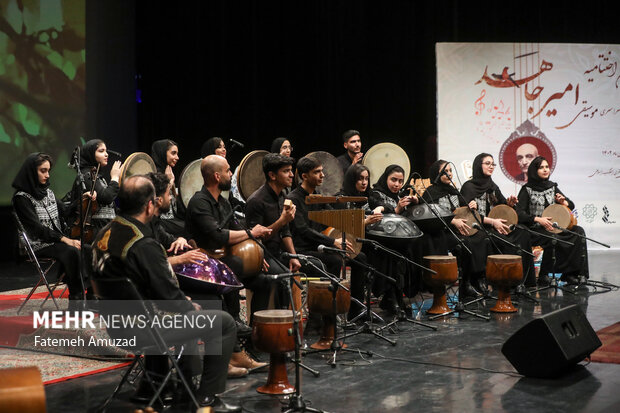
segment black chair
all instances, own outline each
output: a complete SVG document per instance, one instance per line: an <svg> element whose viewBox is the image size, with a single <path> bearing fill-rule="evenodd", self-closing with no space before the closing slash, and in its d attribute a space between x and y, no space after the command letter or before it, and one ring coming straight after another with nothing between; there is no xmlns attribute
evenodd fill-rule
<svg viewBox="0 0 620 413"><path fill-rule="evenodd" d="M131 338L135 336L139 336L146 339L143 346L138 350L131 348L135 356L133 361L117 386L98 411L104 412L107 406L116 396L135 368L141 368L149 384L155 392L147 406L152 406L155 401L159 399L160 403L164 404L160 397L162 391L175 372L185 388L195 406L200 407L193 391L184 374L181 373L178 362L184 350L183 343L167 343L162 336L159 328L155 326L153 328L143 329L108 329L109 335L113 338ZM143 317L148 321L148 325L153 325L154 309L143 298L131 280L127 278L103 278L99 276L91 277L91 285L100 305L100 314L104 316L120 314L121 309L124 316L131 315ZM142 357L147 352L156 351L162 355L167 357L172 365L163 380L157 386L145 367ZM105 304L112 300L116 301L129 300L120 310L115 303ZM176 357L170 348L175 345L178 350Z"/></svg>
<svg viewBox="0 0 620 413"><path fill-rule="evenodd" d="M21 254L27 256L27 261L32 263L35 267L39 275L39 279L35 285L32 288L24 301L20 306L17 312L18 315L25 305L30 299L39 286L44 283L48 291L48 294L40 307L41 309L50 297L58 310L59 306L53 294L55 290L62 281L64 279L65 273L59 274L57 281L52 287L48 281L47 275L56 262L55 258L38 258L35 252L24 228L16 212L13 209L12 213L17 229ZM67 287L65 287L62 294L66 291Z"/></svg>

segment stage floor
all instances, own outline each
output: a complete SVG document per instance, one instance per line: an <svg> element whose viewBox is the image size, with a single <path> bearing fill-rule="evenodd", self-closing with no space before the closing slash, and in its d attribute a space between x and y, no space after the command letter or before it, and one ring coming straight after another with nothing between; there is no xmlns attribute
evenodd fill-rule
<svg viewBox="0 0 620 413"><path fill-rule="evenodd" d="M552 380L532 379L519 376L500 351L502 344L519 328L535 317L572 304L580 305L595 331L620 321L620 291L598 293L589 289L573 295L560 291L548 290L537 293L540 305L521 299L516 314L504 315L492 314L489 322L467 315L462 318L449 317L429 323L439 328L436 332L424 327L401 323L397 332L387 336L397 341L396 347L369 335L359 335L347 340L348 346L374 352L372 357L348 352L339 354L337 367L331 368L321 355L307 355L303 360L305 364L320 371L320 378L303 371L302 395L311 407L331 412L359 412L378 411L401 412L425 411L544 412L616 412L620 410L620 365L582 362L571 374ZM109 372L46 386L48 412L79 412L94 411L113 389L120 379L123 370ZM227 399L241 404L247 412L279 412L285 400L257 393L255 389L266 381L266 373L255 373L245 378L228 381ZM620 284L620 261L619 256L592 251L590 257L592 279ZM131 391L125 391L108 411L132 411L134 406L128 401ZM487 301L485 306L468 308L487 314L492 302ZM174 407L166 411L185 412L188 408ZM294 370L289 367L289 380L294 384ZM312 343L317 335L306 337L308 343Z"/></svg>

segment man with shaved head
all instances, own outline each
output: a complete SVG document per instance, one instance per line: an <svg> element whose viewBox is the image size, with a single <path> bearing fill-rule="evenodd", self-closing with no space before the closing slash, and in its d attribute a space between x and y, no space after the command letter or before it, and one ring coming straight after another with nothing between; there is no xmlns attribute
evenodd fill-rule
<svg viewBox="0 0 620 413"><path fill-rule="evenodd" d="M247 240L251 235L256 238L262 238L271 234L271 230L261 225L257 225L247 232L233 217L233 210L229 201L221 196L221 192L229 190L231 186L232 172L226 159L218 155L208 155L201 161L201 171L204 183L200 191L196 192L188 203L186 214L186 229L199 247L208 250L222 249L228 246ZM252 312L266 309L271 286L267 278L262 274L250 277L245 274L243 260L239 257L231 255L226 255L219 259L229 266L234 273L243 283L246 288L251 290L254 294L251 307ZM240 297L237 289L222 296L225 308L237 322L238 336L249 335L252 331L240 318ZM258 367L257 363L249 358L237 347L233 355L229 374L236 377L245 373L231 367L242 367L250 369ZM217 298L212 296L203 298ZM196 292L191 295L196 297Z"/></svg>
<svg viewBox="0 0 620 413"><path fill-rule="evenodd" d="M538 150L536 146L530 143L526 143L519 146L516 151L516 159L519 167L522 172L514 177L514 178L519 181L527 182L527 171L529 166L533 159L538 156Z"/></svg>

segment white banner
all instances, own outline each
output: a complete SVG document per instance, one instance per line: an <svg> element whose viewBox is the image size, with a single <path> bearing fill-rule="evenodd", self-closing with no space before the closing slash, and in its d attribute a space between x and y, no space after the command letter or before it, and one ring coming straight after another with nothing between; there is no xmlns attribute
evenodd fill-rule
<svg viewBox="0 0 620 413"><path fill-rule="evenodd" d="M485 152L492 154L497 165L493 178L506 197L518 193L525 178L521 174L535 154L543 155L549 160L552 170L551 178L576 205L574 212L589 237L620 250L620 111L620 45L489 43L440 43L436 45L438 98L438 157L455 163L461 183L471 176L471 162L478 153ZM589 249L603 248L589 241Z"/></svg>

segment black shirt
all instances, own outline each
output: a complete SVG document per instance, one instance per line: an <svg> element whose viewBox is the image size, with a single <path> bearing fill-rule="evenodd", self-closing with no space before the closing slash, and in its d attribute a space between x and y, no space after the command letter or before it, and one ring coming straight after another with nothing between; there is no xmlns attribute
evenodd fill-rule
<svg viewBox="0 0 620 413"><path fill-rule="evenodd" d="M153 237L150 227L131 217L119 216L101 230L93 243L93 251L96 277L126 277L132 280L144 298L154 300L170 300L170 307L165 310L183 312L192 311L193 307L178 286L163 247Z"/></svg>
<svg viewBox="0 0 620 413"><path fill-rule="evenodd" d="M332 209L328 204L318 204L306 205L305 198L310 194L300 185L289 194L288 198L292 200L296 207L295 217L290 226L293 237L296 252L312 251L316 251L319 245L334 246L334 240L320 232L328 227L312 220L308 219L308 212L328 209Z"/></svg>
<svg viewBox="0 0 620 413"><path fill-rule="evenodd" d="M216 249L221 248L228 244L229 236L229 230L238 230L242 228L231 220L226 223L222 224L226 218L231 216L232 208L228 200L224 199L220 193L217 202L213 197L209 191L203 186L201 190L195 193L188 204L186 214L186 229L200 248L209 249ZM221 225L222 229L218 229Z"/></svg>
<svg viewBox="0 0 620 413"><path fill-rule="evenodd" d="M268 227L277 221L281 215L285 198L283 191L277 195L272 188L267 184L265 184L251 195L247 200L245 213L248 226L253 227L258 224ZM263 242L265 246L273 255L278 256L283 249L281 244L283 238L292 237L291 232L288 224L285 224L281 229L276 232L272 232L271 236Z"/></svg>
<svg viewBox="0 0 620 413"><path fill-rule="evenodd" d="M347 169L352 165L352 160L347 151L346 153L342 154L336 158L343 171L343 173L346 173Z"/></svg>

